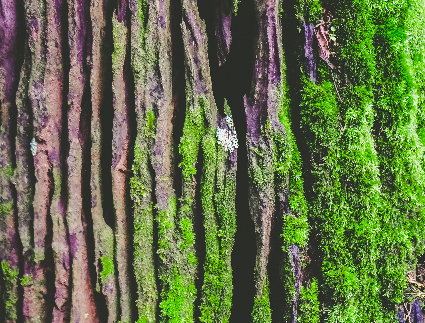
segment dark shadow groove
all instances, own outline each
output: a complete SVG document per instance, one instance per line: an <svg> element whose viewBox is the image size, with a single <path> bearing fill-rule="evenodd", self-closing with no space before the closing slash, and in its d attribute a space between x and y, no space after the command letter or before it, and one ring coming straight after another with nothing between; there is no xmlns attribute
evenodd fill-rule
<svg viewBox="0 0 425 323"><path fill-rule="evenodd" d="M196 167L196 177L195 204L196 206L194 218L195 245L196 251L196 256L198 259L197 277L195 281L195 285L197 290L197 297L195 301L194 318L195 322L200 322L198 317L201 317L201 312L200 310L202 294L202 289L204 278L204 266L206 254L205 229L204 226L204 217L202 205L201 185L201 181L204 173L203 170L204 163L203 159L203 151L200 144L198 151L198 157Z"/></svg>
<svg viewBox="0 0 425 323"><path fill-rule="evenodd" d="M130 38L129 36L127 47L126 56L124 64L124 72L127 95L126 102L128 109L128 114L130 138L128 147L127 166L129 174L126 178L126 199L128 231L128 261L130 292L132 303L132 316L134 322L138 316L138 312L135 300L137 300L137 283L136 278L132 269L134 260L134 219L132 211L133 211L133 201L130 197L130 179L134 176L132 169L134 158L134 147L137 134L137 117L135 111L135 84L131 64L131 47ZM125 17L128 30L128 35L131 35L131 11L127 8Z"/></svg>
<svg viewBox="0 0 425 323"><path fill-rule="evenodd" d="M52 321L53 308L55 303L55 269L53 251L52 245L53 235L53 224L50 211L51 205L54 189L53 175L50 168L48 176L49 176L49 206L47 215L46 219L47 233L45 240L45 261L46 285L47 293L45 297L46 299L46 309L47 313L46 317L48 322Z"/></svg>

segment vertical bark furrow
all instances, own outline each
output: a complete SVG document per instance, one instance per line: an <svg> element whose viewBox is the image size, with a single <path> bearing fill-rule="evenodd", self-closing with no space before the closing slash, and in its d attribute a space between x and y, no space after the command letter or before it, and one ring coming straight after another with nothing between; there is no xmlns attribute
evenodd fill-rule
<svg viewBox="0 0 425 323"><path fill-rule="evenodd" d="M83 154L87 145L84 126L85 122L82 118L88 108L87 101L83 101L83 96L88 90L88 70L86 64L87 56L87 21L89 21L89 9L86 2L82 0L68 0L68 32L70 60L68 103L68 134L69 150L67 159L68 175L68 199L67 220L69 232L72 261L72 291L71 322L99 322L98 316L95 304L92 283L90 277L88 259L86 223L86 216L83 211L82 179L83 173L82 165L83 161Z"/></svg>
<svg viewBox="0 0 425 323"><path fill-rule="evenodd" d="M31 52L27 41L25 41L24 60L21 71L19 85L16 95L17 117L17 131L15 143L16 170L13 179L17 196L18 226L19 234L23 249L23 280L20 282L23 287L23 314L24 322L30 321L32 317L31 312L32 299L34 298L34 291L32 273L32 268L34 256L33 243L33 201L34 187L33 156L31 156L30 144L32 136L32 114L31 107L28 95L28 88L31 69Z"/></svg>
<svg viewBox="0 0 425 323"><path fill-rule="evenodd" d="M223 65L225 63L230 50L231 38L231 27L232 11L231 4L229 0L215 0L215 11L214 20L216 41L218 62L219 66Z"/></svg>
<svg viewBox="0 0 425 323"><path fill-rule="evenodd" d="M129 111L128 90L128 77L124 65L127 50L128 34L127 24L125 19L127 8L127 1L122 1L113 16L113 28L114 50L112 55L113 81L113 102L114 108L112 154L112 188L115 213L116 227L116 258L118 270L118 281L120 292L120 303L121 315L120 320L123 322L132 322L132 317L130 285L128 266L129 256L128 213L128 175L129 171L128 166L128 159L130 139L130 128L128 116Z"/></svg>
<svg viewBox="0 0 425 323"><path fill-rule="evenodd" d="M18 46L18 18L17 5L16 1L0 0L0 7L0 124L0 258L3 284L4 288L1 294L4 305L4 315L5 322L16 322L17 317L18 283L19 262L18 257L18 244L19 240L15 224L16 212L16 202L12 180L15 164L13 156L14 139L13 136L15 124L14 115L15 104L14 99L17 82L17 58L16 54Z"/></svg>
<svg viewBox="0 0 425 323"><path fill-rule="evenodd" d="M92 111L91 120L91 176L90 180L91 192L91 212L93 221L94 241L95 247L96 289L99 293L100 289L105 297L108 311L108 323L112 323L118 321L118 307L117 284L114 268L114 234L112 228L106 224L104 217L103 202L102 167L101 161L103 140L101 118L101 113L107 103L105 102L106 90L106 80L107 70L106 63L110 61L107 57L109 50L107 42L108 18L109 7L111 6L110 1L91 0L90 13L92 24L92 66L90 78Z"/></svg>

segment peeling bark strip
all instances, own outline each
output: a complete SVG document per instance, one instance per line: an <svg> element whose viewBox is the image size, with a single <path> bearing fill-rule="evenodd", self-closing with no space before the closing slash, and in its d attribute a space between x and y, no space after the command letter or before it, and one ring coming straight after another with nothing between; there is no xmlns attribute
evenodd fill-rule
<svg viewBox="0 0 425 323"><path fill-rule="evenodd" d="M129 105L128 98L128 77L127 72L124 67L125 58L127 49L128 35L127 24L125 20L127 5L127 1L120 1L118 9L113 16L113 29L114 51L112 57L113 83L113 102L114 108L113 131L112 154L112 188L116 225L116 256L118 271L118 280L120 292L120 303L121 315L120 320L123 322L132 322L131 297L130 293L128 263L129 256L128 215L127 189L128 175L128 160L130 133L128 114Z"/></svg>
<svg viewBox="0 0 425 323"><path fill-rule="evenodd" d="M94 300L94 295L89 272L88 259L86 223L86 216L83 211L83 200L82 191L83 171L82 167L83 159L83 153L86 147L87 131L84 126L87 122L82 119L82 112L89 107L83 101L83 96L87 90L88 72L86 64L87 46L92 45L87 43L87 24L89 12L88 3L82 0L68 0L68 31L70 58L69 87L68 98L68 134L69 150L67 159L68 173L68 197L67 220L69 230L70 244L72 259L72 291L71 322L99 322Z"/></svg>
<svg viewBox="0 0 425 323"><path fill-rule="evenodd" d="M14 172L13 143L13 130L15 126L13 118L14 100L14 91L18 80L17 75L16 56L18 27L16 1L2 0L0 2L0 118L0 229L0 257L2 277L4 289L1 294L5 312L4 315L5 322L9 323L16 322L17 317L18 285L19 262L18 261L18 237L15 224L16 211L12 181L11 180Z"/></svg>
<svg viewBox="0 0 425 323"><path fill-rule="evenodd" d="M111 6L110 1L96 0L91 0L90 13L92 24L92 66L90 78L92 111L91 122L91 175L90 179L91 193L91 211L93 222L94 239L95 247L96 289L99 293L100 288L106 300L108 312L108 323L113 323L119 320L118 315L118 307L117 284L114 268L114 234L112 228L104 221L104 211L102 206L103 198L102 172L101 161L103 140L100 115L102 107L106 104L105 99L106 83L105 81L107 68L104 65L109 61L106 40L107 23L109 7Z"/></svg>

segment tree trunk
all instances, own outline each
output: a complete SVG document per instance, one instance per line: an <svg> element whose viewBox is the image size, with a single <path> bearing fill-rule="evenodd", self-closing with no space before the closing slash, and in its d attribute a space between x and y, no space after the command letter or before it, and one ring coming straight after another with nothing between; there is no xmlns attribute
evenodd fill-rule
<svg viewBox="0 0 425 323"><path fill-rule="evenodd" d="M134 1L84 0L0 0L0 322L251 322L423 322L425 234L420 225L425 216L425 78L424 41L425 6L421 0L402 0L396 3L356 1L202 0L148 0Z"/></svg>

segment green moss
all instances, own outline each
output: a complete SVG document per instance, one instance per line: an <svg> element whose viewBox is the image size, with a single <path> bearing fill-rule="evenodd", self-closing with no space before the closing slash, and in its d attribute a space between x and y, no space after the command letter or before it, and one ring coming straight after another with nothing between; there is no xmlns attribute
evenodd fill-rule
<svg viewBox="0 0 425 323"><path fill-rule="evenodd" d="M283 231L284 232L281 236L283 239L285 245L283 250L286 250L286 247L294 244L301 247L305 246L308 240L308 231L309 225L307 221L306 217L302 217L298 218L293 215L289 215L284 217Z"/></svg>
<svg viewBox="0 0 425 323"><path fill-rule="evenodd" d="M194 239L195 236L193 230L192 223L190 219L185 217L186 218L182 218L180 222L180 226L184 239L183 243L181 244L181 248L189 248L189 247L194 245L195 240Z"/></svg>
<svg viewBox="0 0 425 323"><path fill-rule="evenodd" d="M110 276L114 275L115 271L114 264L113 260L107 257L101 257L102 266L101 279L102 284L106 283L105 282L105 279L109 277Z"/></svg>
<svg viewBox="0 0 425 323"><path fill-rule="evenodd" d="M299 300L300 305L299 306L299 310L297 318L297 321L301 323L320 323L320 310L318 298L318 285L317 278L313 278L309 286L305 287L301 287L300 291Z"/></svg>
<svg viewBox="0 0 425 323"><path fill-rule="evenodd" d="M5 305L5 316L7 320L17 320L17 313L16 304L18 300L17 287L18 280L19 270L18 268L10 268L8 261L2 261L1 266L3 274L4 285L5 289L2 294L3 294L3 301Z"/></svg>
<svg viewBox="0 0 425 323"><path fill-rule="evenodd" d="M169 279L169 287L167 293L166 292L167 297L161 301L160 306L163 318L164 317L170 318L166 321L172 323L187 322L193 322L193 305L191 305L196 297L196 287L192 284L187 285L184 278L178 274L178 268L174 267L173 275ZM165 280L164 276L161 280Z"/></svg>
<svg viewBox="0 0 425 323"><path fill-rule="evenodd" d="M270 323L272 322L271 318L271 314L272 312L270 307L269 292L268 284L268 280L266 277L265 282L263 287L262 296L260 297L256 297L254 301L254 305L252 313L252 322L255 323Z"/></svg>
<svg viewBox="0 0 425 323"><path fill-rule="evenodd" d="M209 108L207 99L203 96L198 99L197 106L193 109L189 106L187 107L185 120L183 130L183 135L179 147L180 153L182 157L182 161L179 165L182 170L184 180L189 181L191 177L196 174L196 165L199 147L200 142L205 130L204 119L204 111Z"/></svg>
<svg viewBox="0 0 425 323"><path fill-rule="evenodd" d="M21 279L21 286L25 287L28 286L32 285L33 283L32 275L28 274L27 275L23 275L25 276Z"/></svg>
<svg viewBox="0 0 425 323"><path fill-rule="evenodd" d="M127 39L127 28L124 22L119 22L115 14L114 14L112 19L113 27L113 38L114 50L112 54L112 67L113 73L119 73L119 70L123 68L126 53Z"/></svg>
<svg viewBox="0 0 425 323"><path fill-rule="evenodd" d="M14 204L13 201L9 201L11 202L1 203L0 204L0 215L6 214L10 212L12 209Z"/></svg>

